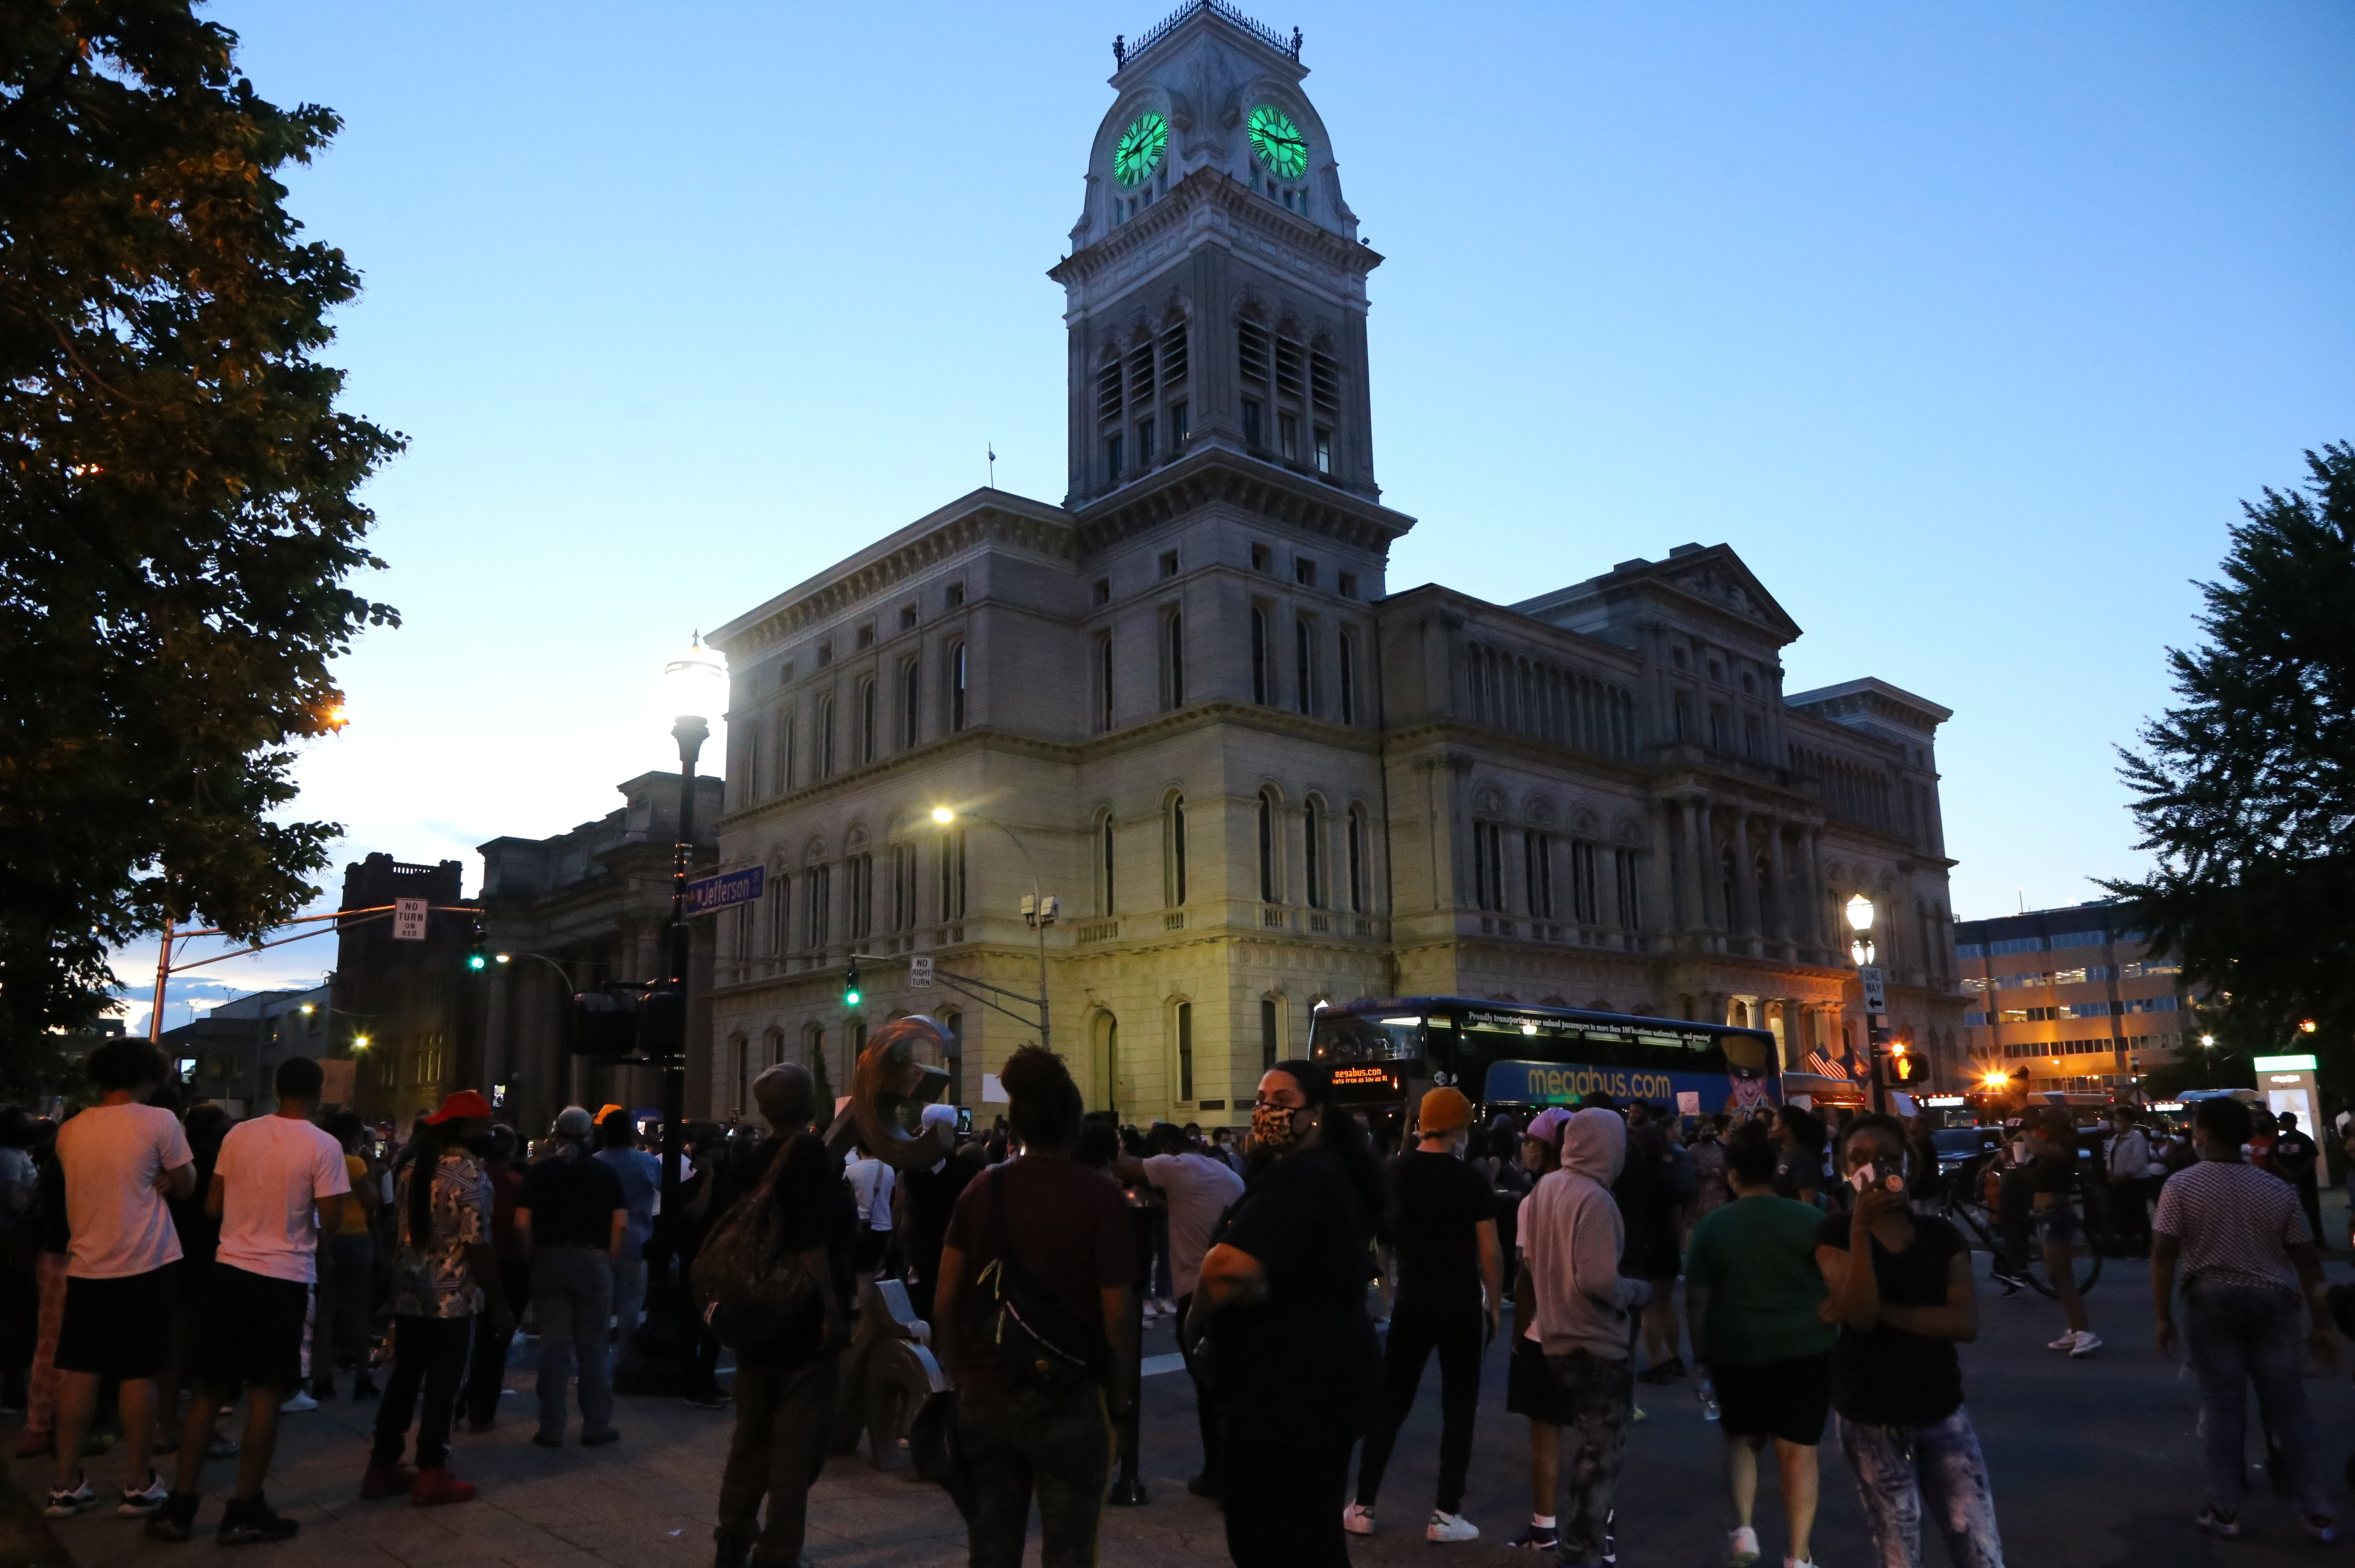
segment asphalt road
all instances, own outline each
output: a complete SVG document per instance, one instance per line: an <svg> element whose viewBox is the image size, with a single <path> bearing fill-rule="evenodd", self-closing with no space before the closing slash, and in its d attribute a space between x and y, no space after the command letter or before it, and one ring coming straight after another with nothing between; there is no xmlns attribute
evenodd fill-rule
<svg viewBox="0 0 2355 1568"><path fill-rule="evenodd" d="M2043 1348L2065 1326L2058 1305L2029 1293L2007 1299L1985 1276L1987 1259L1980 1253L1982 1335L1962 1349L1966 1404L1989 1459L2008 1563L2018 1568L2285 1563L2355 1551L2355 1502L2341 1475L2355 1446L2355 1345L2342 1344L2341 1371L2307 1382L2322 1458L2350 1540L2324 1549L2304 1540L2293 1508L2266 1490L2252 1408L2251 1496L2242 1515L2250 1535L2229 1543L2200 1535L2192 1520L2203 1499L2196 1386L2180 1362L2162 1360L2153 1343L2147 1264L2110 1260L2087 1306L2105 1348L2076 1361ZM1465 1513L1483 1530L1480 1542L1441 1548L1421 1539L1436 1477L1438 1373L1433 1361L1386 1478L1376 1536L1351 1543L1356 1563L1529 1562L1528 1555L1501 1549L1528 1520L1527 1423L1503 1412L1504 1349L1489 1351ZM1688 1383L1638 1390L1648 1418L1632 1429L1618 1499L1620 1561L1630 1568L1716 1563L1733 1520L1721 1477L1722 1441ZM1191 1391L1182 1374L1148 1379L1144 1466L1155 1509L1180 1501L1183 1477L1196 1468ZM1852 1477L1834 1441L1821 1450L1822 1495L1814 1556L1824 1568L1870 1562ZM1771 1475L1763 1477L1757 1522L1770 1563L1783 1549L1781 1514ZM2333 1280L2354 1277L2343 1250L2328 1265ZM1147 1336L1147 1354L1170 1349L1165 1329ZM1925 1563L1945 1562L1943 1543L1924 1545Z"/></svg>

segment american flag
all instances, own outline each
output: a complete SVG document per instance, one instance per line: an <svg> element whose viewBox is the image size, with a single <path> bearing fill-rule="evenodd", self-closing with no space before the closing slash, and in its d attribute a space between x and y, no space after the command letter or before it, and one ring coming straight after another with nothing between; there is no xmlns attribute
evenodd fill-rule
<svg viewBox="0 0 2355 1568"><path fill-rule="evenodd" d="M1806 1056L1806 1064L1809 1072L1822 1077L1846 1079L1849 1075L1844 1066L1828 1057L1819 1049L1811 1050Z"/></svg>

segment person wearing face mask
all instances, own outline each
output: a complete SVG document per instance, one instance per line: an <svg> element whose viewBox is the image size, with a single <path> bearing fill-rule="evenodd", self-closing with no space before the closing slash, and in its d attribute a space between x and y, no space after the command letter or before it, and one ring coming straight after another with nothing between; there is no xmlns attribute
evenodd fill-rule
<svg viewBox="0 0 2355 1568"><path fill-rule="evenodd" d="M1438 1087L1421 1102L1419 1145L1390 1165L1391 1229L1397 1255L1397 1286L1384 1356L1381 1418L1365 1439L1354 1501L1345 1512L1344 1526L1351 1533L1372 1534L1376 1499L1400 1427L1412 1407L1424 1365L1433 1349L1440 1359L1443 1419L1437 1498L1424 1537L1433 1543L1474 1541L1480 1532L1461 1512L1485 1349L1497 1333L1501 1307L1501 1267L1493 1191L1487 1179L1464 1158L1473 1116L1471 1102L1455 1087Z"/></svg>
<svg viewBox="0 0 2355 1568"><path fill-rule="evenodd" d="M1190 1349L1199 1350L1205 1337L1225 1409L1223 1504L1230 1557L1241 1568L1344 1568L1349 1559L1342 1523L1350 1450L1371 1421L1380 1353L1366 1301L1374 1230L1385 1199L1382 1178L1358 1122L1333 1102L1329 1071L1319 1063L1282 1062L1262 1076L1252 1111L1253 1172L1221 1239L1208 1252L1185 1327Z"/></svg>

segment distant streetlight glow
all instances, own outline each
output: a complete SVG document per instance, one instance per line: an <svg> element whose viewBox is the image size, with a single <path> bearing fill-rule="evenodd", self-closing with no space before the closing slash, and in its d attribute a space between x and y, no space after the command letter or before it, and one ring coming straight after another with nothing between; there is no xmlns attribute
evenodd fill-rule
<svg viewBox="0 0 2355 1568"><path fill-rule="evenodd" d="M2298 1026L2300 1031L2311 1034L2317 1031L2318 1024L2316 1020L2309 1019L2302 1020Z"/></svg>
<svg viewBox="0 0 2355 1568"><path fill-rule="evenodd" d="M370 1037L365 1034L357 1034L353 1037L352 1045L355 1050L365 1051L370 1046Z"/></svg>
<svg viewBox="0 0 2355 1568"><path fill-rule="evenodd" d="M2215 1043L2215 1037L2211 1034L2202 1034L2200 1038L2202 1048L2212 1048Z"/></svg>
<svg viewBox="0 0 2355 1568"><path fill-rule="evenodd" d="M937 825L947 826L954 821L956 813L945 805L933 808L930 814L932 818Z"/></svg>

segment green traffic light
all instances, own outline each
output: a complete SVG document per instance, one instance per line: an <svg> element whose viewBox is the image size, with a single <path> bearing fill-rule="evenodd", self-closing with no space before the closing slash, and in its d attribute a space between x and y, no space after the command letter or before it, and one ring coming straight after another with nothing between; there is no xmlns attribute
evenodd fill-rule
<svg viewBox="0 0 2355 1568"><path fill-rule="evenodd" d="M859 990L853 988L845 990L844 1000L846 1006L856 1006L859 1004L862 998Z"/></svg>
<svg viewBox="0 0 2355 1568"><path fill-rule="evenodd" d="M486 965L486 958L481 954L477 953L468 955L468 966L473 970L479 971L484 969Z"/></svg>

